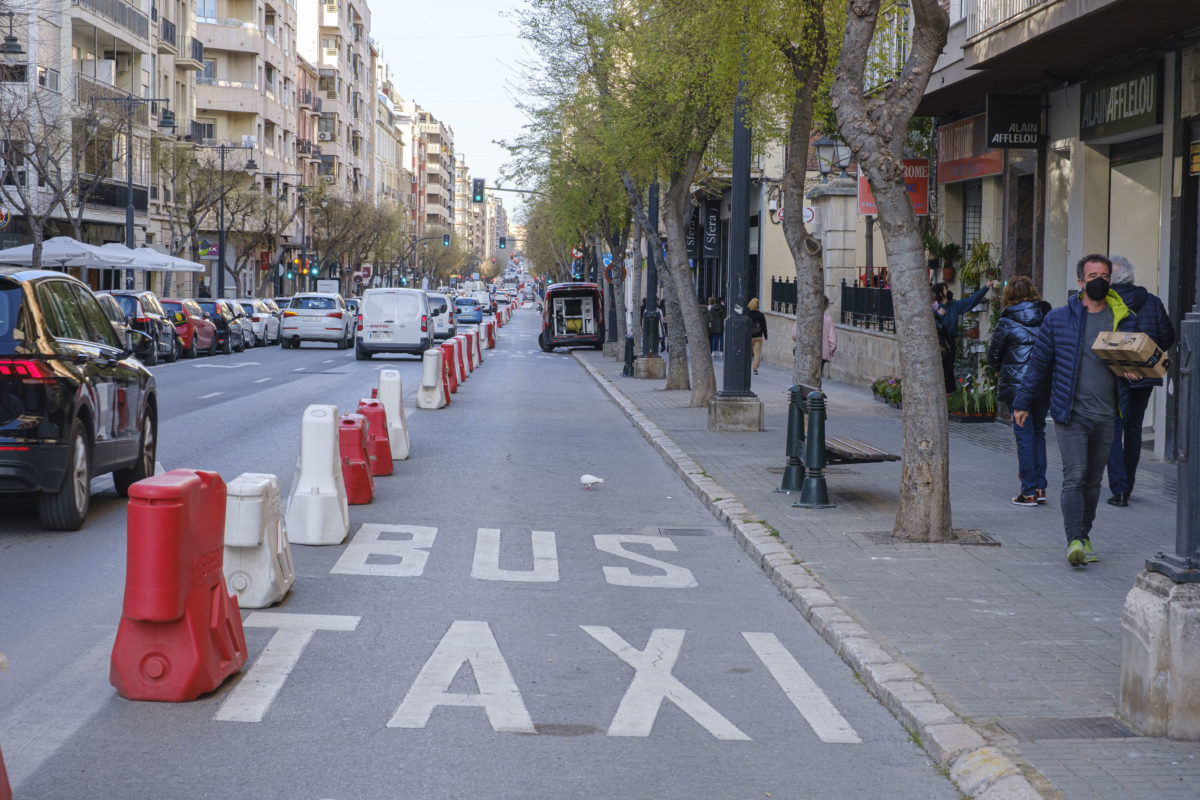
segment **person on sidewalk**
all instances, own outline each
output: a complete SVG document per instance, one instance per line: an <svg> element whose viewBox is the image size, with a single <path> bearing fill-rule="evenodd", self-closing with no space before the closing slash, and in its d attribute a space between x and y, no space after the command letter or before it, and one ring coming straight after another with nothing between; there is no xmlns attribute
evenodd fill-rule
<svg viewBox="0 0 1200 800"><path fill-rule="evenodd" d="M747 315L750 321L750 333L752 352L752 366L753 374L757 375L760 362L763 344L767 338L767 323L765 317L759 310L759 298L752 298L748 304Z"/></svg>
<svg viewBox="0 0 1200 800"><path fill-rule="evenodd" d="M723 342L725 307L718 299L710 297L706 314L706 318L710 342L710 347L713 355L723 352Z"/></svg>
<svg viewBox="0 0 1200 800"><path fill-rule="evenodd" d="M1142 378L1130 384L1130 397L1128 411L1116 421L1113 441L1108 458L1107 473L1111 495L1107 502L1113 506L1126 507L1134 485L1135 476L1141 453L1143 424L1147 406L1155 386L1162 386L1162 378ZM1134 267L1125 256L1110 256L1113 266L1112 287L1136 316L1137 321L1136 330L1149 336L1164 353L1174 344L1176 336L1170 318L1161 300L1134 282Z"/></svg>
<svg viewBox="0 0 1200 800"><path fill-rule="evenodd" d="M1027 276L1019 276L1008 282L1003 293L1003 311L992 333L987 356L988 365L997 373L997 399L1012 408L1016 391L1028 366L1028 362L1042 322L1051 305L1041 298L1032 281ZM1049 393L1045 391L1031 400L1029 417L1023 425L1012 422L1016 441L1021 489L1011 503L1025 507L1035 507L1045 501L1047 462L1045 436L1046 416L1049 405Z"/></svg>
<svg viewBox="0 0 1200 800"><path fill-rule="evenodd" d="M1045 317L1013 404L1013 421L1020 426L1026 425L1036 398L1048 388L1050 395L1050 408L1063 465L1063 482L1060 500L1067 543L1067 561L1074 567L1099 560L1089 539L1114 430L1114 421L1128 406L1128 379L1135 375L1116 376L1092 350L1091 345L1101 331L1133 331L1137 322L1119 295L1110 289L1111 263L1104 255L1090 254L1077 262L1077 281L1082 291L1070 297L1065 305L1052 309Z"/></svg>
<svg viewBox="0 0 1200 800"><path fill-rule="evenodd" d="M822 294L820 305L822 312L822 344L821 348L822 368L831 361L837 347L836 329L828 311L829 303L828 298ZM798 319L793 322L792 336L793 345L793 354L795 354L795 349L798 338Z"/></svg>
<svg viewBox="0 0 1200 800"><path fill-rule="evenodd" d="M993 284L989 281L974 293L960 300L951 300L952 295L944 282L933 285L934 312L937 323L938 340L941 352L945 392L948 396L958 388L954 373L954 361L960 316L982 301Z"/></svg>

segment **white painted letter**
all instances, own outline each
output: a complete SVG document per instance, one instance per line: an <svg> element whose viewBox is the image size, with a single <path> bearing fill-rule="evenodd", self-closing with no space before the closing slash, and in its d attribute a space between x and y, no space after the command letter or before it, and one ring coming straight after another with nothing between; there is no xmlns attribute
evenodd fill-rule
<svg viewBox="0 0 1200 800"><path fill-rule="evenodd" d="M487 623L476 621L454 621L415 680L404 700L388 723L388 727L423 728L427 723L434 708L439 705L452 706L483 707L493 730L500 732L537 733L507 664ZM479 694L450 693L448 689L464 663L471 664Z"/></svg>
<svg viewBox="0 0 1200 800"><path fill-rule="evenodd" d="M471 575L472 578L497 581L536 582L555 582L559 580L555 535L552 531L532 531L533 570L509 570L500 568L500 529L479 528Z"/></svg>
<svg viewBox="0 0 1200 800"><path fill-rule="evenodd" d="M438 528L431 527L367 523L362 525L331 570L331 574L352 574L397 577L416 577L422 575L429 555L428 550L433 544ZM408 533L412 538L401 540L380 540L383 533ZM372 555L386 556L398 560L385 563L368 563Z"/></svg>
<svg viewBox="0 0 1200 800"><path fill-rule="evenodd" d="M361 618L356 616L315 615L257 611L250 614L243 623L244 627L277 628L277 632L272 636L255 662L222 703L214 717L216 721L260 722L274 700L303 651L317 630L354 631Z"/></svg>
<svg viewBox="0 0 1200 800"><path fill-rule="evenodd" d="M658 551L678 552L675 543L665 536L602 534L594 536L595 545L599 550L663 570L664 575L635 575L628 568L604 566L603 571L607 582L614 585L638 587L669 588L693 588L698 585L692 573L688 569L625 550L622 544L645 544Z"/></svg>
<svg viewBox="0 0 1200 800"><path fill-rule="evenodd" d="M743 633L743 636L791 701L823 742L832 743L861 743L861 739L833 704L773 633Z"/></svg>
<svg viewBox="0 0 1200 800"><path fill-rule="evenodd" d="M649 736L663 699L670 700L718 739L749 741L746 735L671 674L681 648L685 631L676 629L656 629L652 631L644 651L637 651L610 628L601 626L581 626L583 630L636 670L634 677L621 702L608 731L608 736Z"/></svg>

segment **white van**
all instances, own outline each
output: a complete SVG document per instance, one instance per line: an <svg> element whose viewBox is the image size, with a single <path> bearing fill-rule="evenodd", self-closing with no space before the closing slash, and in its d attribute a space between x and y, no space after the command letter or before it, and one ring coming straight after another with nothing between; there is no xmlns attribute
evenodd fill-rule
<svg viewBox="0 0 1200 800"><path fill-rule="evenodd" d="M433 347L435 335L434 318L440 311L431 308L424 290L409 288L371 288L362 293L355 337L356 359L366 360L376 353L409 353L421 356L424 351Z"/></svg>

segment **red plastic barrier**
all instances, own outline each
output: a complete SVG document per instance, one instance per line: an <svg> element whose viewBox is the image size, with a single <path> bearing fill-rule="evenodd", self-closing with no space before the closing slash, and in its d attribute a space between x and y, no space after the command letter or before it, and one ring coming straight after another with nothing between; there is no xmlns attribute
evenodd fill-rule
<svg viewBox="0 0 1200 800"><path fill-rule="evenodd" d="M372 502L374 491L374 484L368 456L368 423L363 415L355 413L340 415L338 430L339 450L343 479L349 504L366 504Z"/></svg>
<svg viewBox="0 0 1200 800"><path fill-rule="evenodd" d="M2 753L0 753L0 800L13 800L11 789L8 781L3 759Z"/></svg>
<svg viewBox="0 0 1200 800"><path fill-rule="evenodd" d="M370 469L373 476L388 476L393 474L393 461L388 431L389 431L385 408L381 402L375 399L361 399L356 412L365 418L368 432L368 447L367 451ZM373 395L378 390L373 389Z"/></svg>
<svg viewBox="0 0 1200 800"><path fill-rule="evenodd" d="M496 327L493 325L487 325L487 348L491 349L496 346Z"/></svg>
<svg viewBox="0 0 1200 800"><path fill-rule="evenodd" d="M441 362L442 370L442 389L444 398L447 405L450 405L452 391L451 384L451 380L455 380L454 391L457 389L456 377L456 373L447 358L447 354L444 348L438 348L442 354Z"/></svg>
<svg viewBox="0 0 1200 800"><path fill-rule="evenodd" d="M226 487L217 472L179 469L139 481L130 487L127 511L127 563L123 611L112 653L109 682L127 699L178 702L189 701L213 690L246 662L247 650L236 597L228 592L223 575L223 547Z"/></svg>
<svg viewBox="0 0 1200 800"><path fill-rule="evenodd" d="M454 347L453 343L444 343L439 346L443 354L443 363L445 374L445 379L448 384L450 393L455 393L458 391L457 370L454 363L455 358Z"/></svg>
<svg viewBox="0 0 1200 800"><path fill-rule="evenodd" d="M504 317L504 311L498 311L494 316L494 323L497 328L503 327Z"/></svg>

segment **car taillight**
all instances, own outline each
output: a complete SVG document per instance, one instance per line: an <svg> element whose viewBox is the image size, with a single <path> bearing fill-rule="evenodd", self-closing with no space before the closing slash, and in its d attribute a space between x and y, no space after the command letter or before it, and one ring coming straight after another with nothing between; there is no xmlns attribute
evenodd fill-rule
<svg viewBox="0 0 1200 800"><path fill-rule="evenodd" d="M27 384L42 384L54 382L56 378L43 362L33 359L0 359L0 377L8 377L17 378Z"/></svg>
<svg viewBox="0 0 1200 800"><path fill-rule="evenodd" d="M298 316L298 312L289 310L288 311L284 311L283 316L286 317L291 317Z"/></svg>
<svg viewBox="0 0 1200 800"><path fill-rule="evenodd" d="M259 316L256 315L251 317L251 321L255 323L257 323L261 321Z"/></svg>
<svg viewBox="0 0 1200 800"><path fill-rule="evenodd" d="M150 322L150 319L147 317L136 317L135 322L142 324L146 324Z"/></svg>
<svg viewBox="0 0 1200 800"><path fill-rule="evenodd" d="M343 315L341 311L337 311L333 312L327 313L327 317L336 318L341 319Z"/></svg>
<svg viewBox="0 0 1200 800"><path fill-rule="evenodd" d="M356 321L357 331L363 331L362 320L362 315L358 314L356 317Z"/></svg>
<svg viewBox="0 0 1200 800"><path fill-rule="evenodd" d="M421 322L421 332L427 332L428 319L427 315L422 315Z"/></svg>

